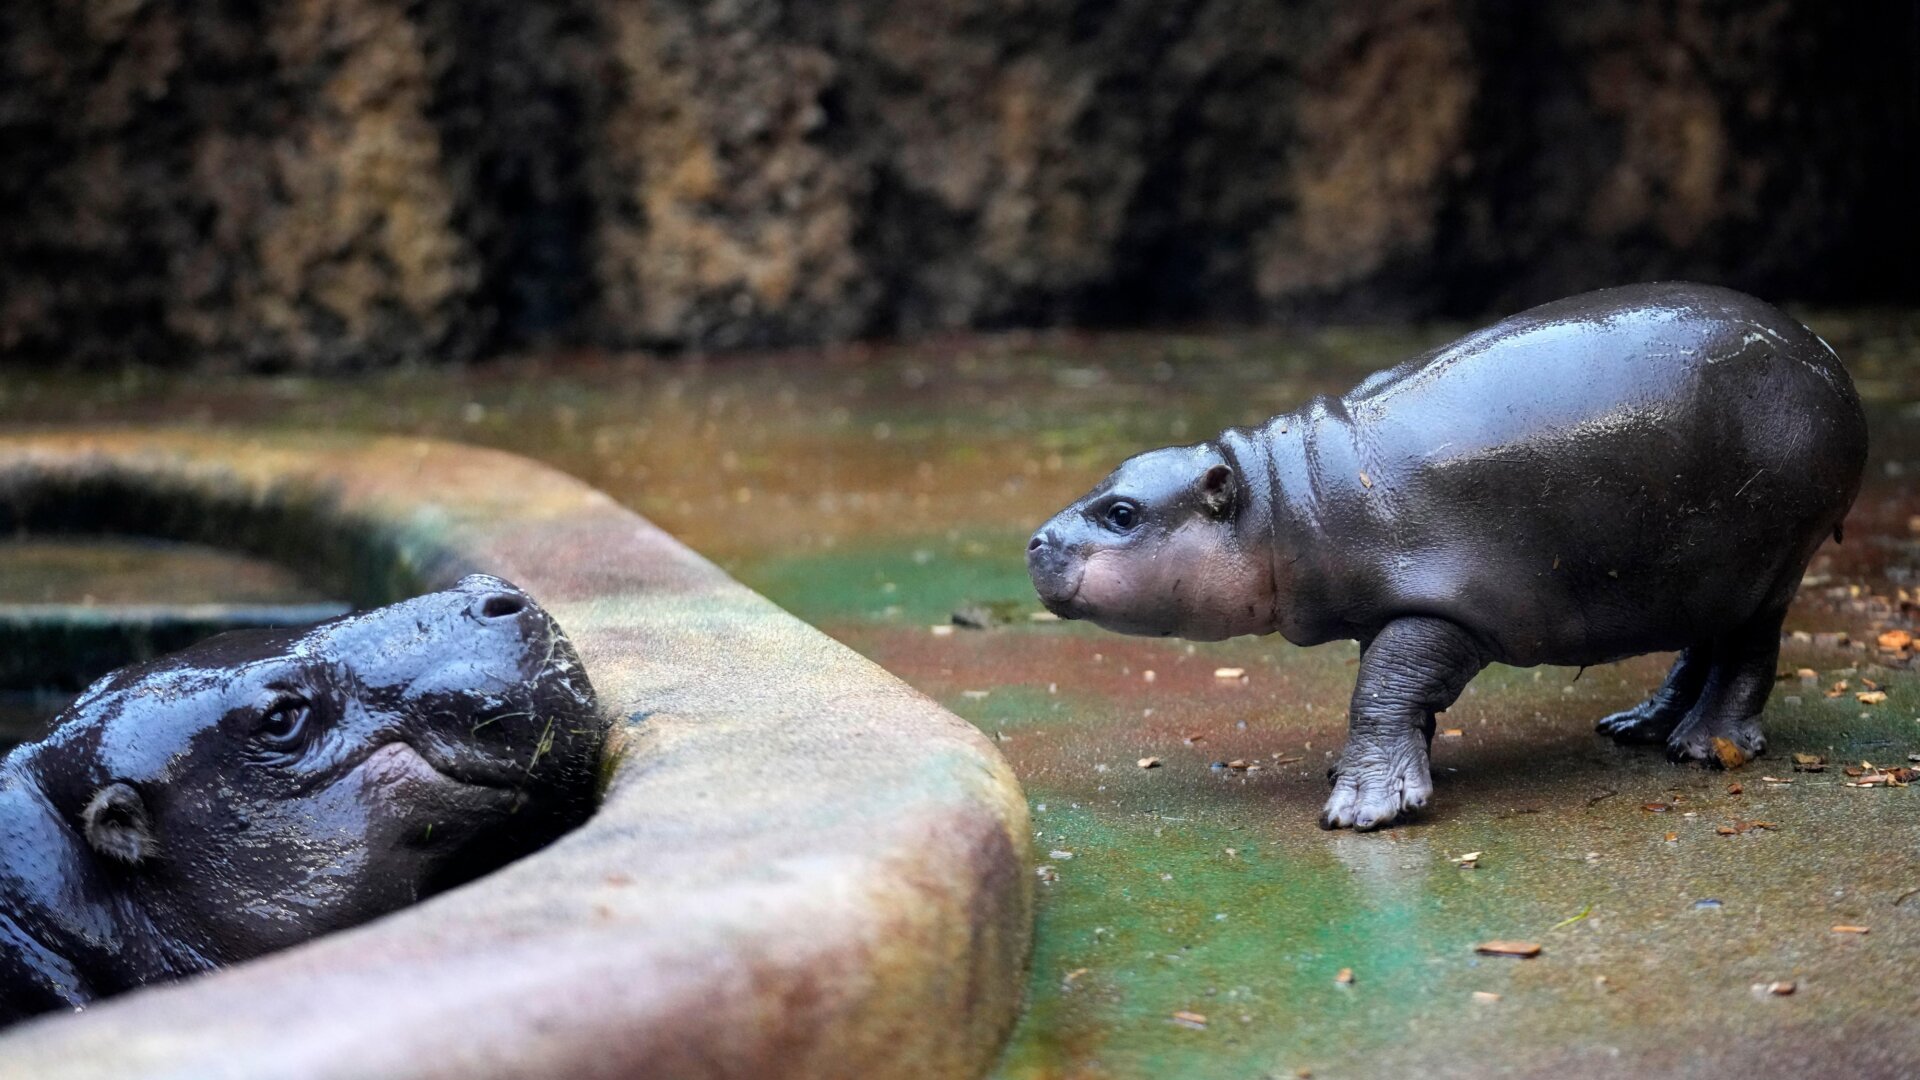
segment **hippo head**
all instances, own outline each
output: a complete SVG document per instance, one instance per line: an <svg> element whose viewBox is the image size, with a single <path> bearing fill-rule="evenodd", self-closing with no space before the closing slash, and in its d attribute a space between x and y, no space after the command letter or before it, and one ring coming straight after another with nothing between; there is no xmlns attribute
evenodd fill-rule
<svg viewBox="0 0 1920 1080"><path fill-rule="evenodd" d="M592 811L597 755L605 729L579 658L549 616L516 586L477 574L449 589L296 631L246 631L221 635L175 655L118 671L96 683L61 716L62 725L32 753L32 766L51 803L79 830L103 874L122 885L162 931L214 963L239 960L374 917L523 854L583 820Z"/></svg>
<svg viewBox="0 0 1920 1080"><path fill-rule="evenodd" d="M1274 607L1273 568L1250 518L1256 515L1239 474L1214 444L1153 450L1125 461L1095 488L1049 520L1031 538L1026 559L1035 588L1048 609L1064 618L1084 618L1108 629L1133 634L1213 640L1272 630Z"/></svg>

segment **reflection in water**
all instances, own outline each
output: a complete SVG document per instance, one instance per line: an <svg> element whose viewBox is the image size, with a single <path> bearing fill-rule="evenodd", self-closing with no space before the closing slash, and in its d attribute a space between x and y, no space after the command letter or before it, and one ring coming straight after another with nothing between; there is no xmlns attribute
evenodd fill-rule
<svg viewBox="0 0 1920 1080"><path fill-rule="evenodd" d="M292 571L268 561L201 545L130 536L19 536L0 540L0 754L45 734L54 715L71 702L77 689L112 669L184 647L221 630L263 625L301 624L344 613L345 606L331 602Z"/></svg>

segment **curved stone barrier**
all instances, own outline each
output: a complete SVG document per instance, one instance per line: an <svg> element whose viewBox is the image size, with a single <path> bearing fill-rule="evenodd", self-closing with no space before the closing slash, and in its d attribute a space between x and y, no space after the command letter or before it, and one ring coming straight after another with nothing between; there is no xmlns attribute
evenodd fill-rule
<svg viewBox="0 0 1920 1080"><path fill-rule="evenodd" d="M0 526L137 531L249 549L334 577L362 603L380 602L482 569L519 582L568 630L616 724L606 801L593 821L555 845L498 873L383 920L210 976L126 995L76 1015L42 1019L0 1035L0 1076L339 1077L966 1077L988 1068L1016 1014L1031 928L1027 809L1010 769L980 733L896 679L734 581L648 522L574 479L510 454L419 440L247 439L182 432L107 432L0 438Z"/></svg>

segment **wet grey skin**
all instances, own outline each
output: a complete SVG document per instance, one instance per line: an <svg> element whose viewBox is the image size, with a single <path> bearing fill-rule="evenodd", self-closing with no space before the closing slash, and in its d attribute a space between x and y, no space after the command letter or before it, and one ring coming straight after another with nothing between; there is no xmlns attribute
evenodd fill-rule
<svg viewBox="0 0 1920 1080"><path fill-rule="evenodd" d="M524 593L501 579L474 575L450 589L296 631L239 631L101 678L62 714L47 739L20 747L0 762L0 1023L257 957L393 911L531 851L585 820L593 809L596 763L606 728L580 661L553 620Z"/></svg>
<svg viewBox="0 0 1920 1080"><path fill-rule="evenodd" d="M1588 666L1661 650L1680 653L1664 685L1643 704L1600 720L1598 730L1620 741L1664 744L1673 761L1726 765L1764 752L1758 719L1771 690L1783 617L1815 548L1838 530L1858 491L1868 443L1860 400L1837 355L1816 335L1771 305L1725 288L1669 282L1622 287L1567 298L1526 311L1368 378L1342 397L1321 396L1258 427L1228 429L1209 442L1139 454L1035 532L1026 555L1035 588L1050 611L1128 633L1210 640L1276 632L1300 646L1352 638L1363 646L1346 745L1333 767L1323 826L1378 829L1423 809L1432 795L1428 753L1436 718L1486 664Z"/></svg>

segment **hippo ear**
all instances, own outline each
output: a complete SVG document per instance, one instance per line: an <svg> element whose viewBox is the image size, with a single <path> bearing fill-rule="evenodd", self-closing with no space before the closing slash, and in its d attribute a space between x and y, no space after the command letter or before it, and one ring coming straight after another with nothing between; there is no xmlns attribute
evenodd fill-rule
<svg viewBox="0 0 1920 1080"><path fill-rule="evenodd" d="M1235 502L1236 492L1234 469L1224 464L1216 464L1209 468L1201 480L1200 488L1203 501L1214 517L1225 517L1232 511Z"/></svg>
<svg viewBox="0 0 1920 1080"><path fill-rule="evenodd" d="M98 790L82 812L85 837L92 848L101 855L136 867L156 854L157 846L145 802L134 788L124 782L116 782Z"/></svg>

